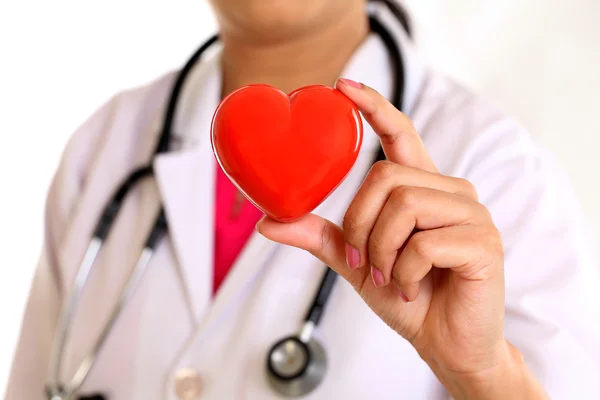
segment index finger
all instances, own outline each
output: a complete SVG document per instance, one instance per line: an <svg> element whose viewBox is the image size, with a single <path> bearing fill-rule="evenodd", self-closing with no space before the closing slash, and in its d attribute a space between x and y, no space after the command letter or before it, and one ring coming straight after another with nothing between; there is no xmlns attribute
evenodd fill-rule
<svg viewBox="0 0 600 400"><path fill-rule="evenodd" d="M336 88L354 102L364 117L379 137L384 151L388 160L399 164L432 172L439 172L431 159L421 139L409 118L375 90L366 85L345 79L339 79L336 84Z"/></svg>

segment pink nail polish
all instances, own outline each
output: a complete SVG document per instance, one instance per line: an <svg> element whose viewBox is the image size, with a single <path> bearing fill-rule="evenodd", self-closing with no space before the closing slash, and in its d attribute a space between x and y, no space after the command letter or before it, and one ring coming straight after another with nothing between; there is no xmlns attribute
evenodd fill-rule
<svg viewBox="0 0 600 400"><path fill-rule="evenodd" d="M396 287L398 294L404 302L408 303L409 302L410 302L409 298L407 297L396 283L395 281L394 284Z"/></svg>
<svg viewBox="0 0 600 400"><path fill-rule="evenodd" d="M345 244L346 260L349 267L349 268L354 269L358 268L360 263L360 255L359 251L355 248L348 244Z"/></svg>
<svg viewBox="0 0 600 400"><path fill-rule="evenodd" d="M378 270L375 268L371 267L371 274L373 282L375 287L379 288L379 287L383 286L384 282L384 278L382 273Z"/></svg>
<svg viewBox="0 0 600 400"><path fill-rule="evenodd" d="M339 81L353 88L357 88L358 89L362 88L362 84L346 78L340 78Z"/></svg>

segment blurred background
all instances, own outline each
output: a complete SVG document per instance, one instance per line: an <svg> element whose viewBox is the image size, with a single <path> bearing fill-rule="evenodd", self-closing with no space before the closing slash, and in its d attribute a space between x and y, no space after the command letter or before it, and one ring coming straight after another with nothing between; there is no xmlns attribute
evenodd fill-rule
<svg viewBox="0 0 600 400"><path fill-rule="evenodd" d="M205 0L138 1L109 0L88 2L68 0L30 1L0 2L0 126L2 142L0 146L0 300L0 395L4 390L31 278L41 249L43 210L47 188L69 136L91 113L118 91L150 81L169 70L178 68L205 38L215 30L216 24ZM412 16L416 39L424 59L432 66L484 95L526 126L539 143L553 151L570 177L586 213L596 241L600 245L600 155L600 1L594 0L404 0Z"/></svg>

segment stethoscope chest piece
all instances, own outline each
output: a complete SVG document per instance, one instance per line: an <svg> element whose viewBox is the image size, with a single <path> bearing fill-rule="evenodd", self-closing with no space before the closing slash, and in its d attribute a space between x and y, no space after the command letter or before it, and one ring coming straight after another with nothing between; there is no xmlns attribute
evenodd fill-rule
<svg viewBox="0 0 600 400"><path fill-rule="evenodd" d="M291 336L283 339L274 344L268 353L267 360L267 374L269 382L273 389L280 394L286 397L299 397L307 394L313 391L323 380L325 376L327 368L327 359L325 351L323 347L316 339L312 338L305 342L302 341L299 336Z"/></svg>

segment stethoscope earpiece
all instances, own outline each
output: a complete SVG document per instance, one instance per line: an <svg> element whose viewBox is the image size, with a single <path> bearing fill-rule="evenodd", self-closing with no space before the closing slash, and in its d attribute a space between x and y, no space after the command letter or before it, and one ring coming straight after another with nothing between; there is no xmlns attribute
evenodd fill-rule
<svg viewBox="0 0 600 400"><path fill-rule="evenodd" d="M314 391L324 379L327 369L327 359L325 349L318 340L311 338L304 343L299 336L290 336L280 340L272 346L267 356L267 377L272 388L280 394L286 397L300 397Z"/></svg>

